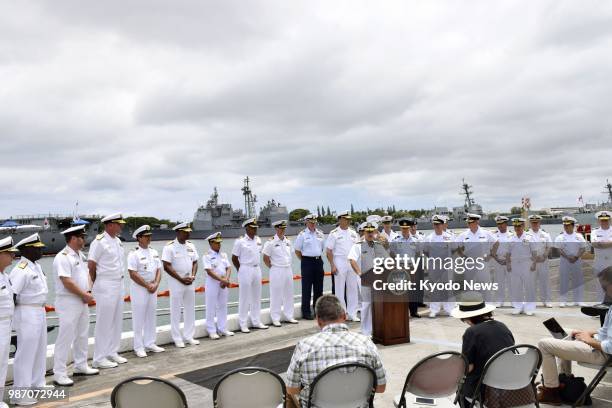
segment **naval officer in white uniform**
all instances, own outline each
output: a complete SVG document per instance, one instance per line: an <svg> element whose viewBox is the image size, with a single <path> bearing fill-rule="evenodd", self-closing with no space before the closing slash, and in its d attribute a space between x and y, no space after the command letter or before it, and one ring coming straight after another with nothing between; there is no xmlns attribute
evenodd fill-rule
<svg viewBox="0 0 612 408"><path fill-rule="evenodd" d="M595 255L593 265L593 274L596 278L600 272L607 267L612 265L612 228L610 228L610 219L612 216L612 212L605 210L596 213L596 215L599 225L600 226L591 233L591 243L594 249ZM604 301L604 294L601 290L598 301Z"/></svg>
<svg viewBox="0 0 612 408"><path fill-rule="evenodd" d="M53 368L55 384L62 386L73 386L73 381L69 378L67 370L67 361L71 348L74 362L74 376L99 374L99 369L90 368L87 364L89 329L89 303L93 301L93 297L90 292L89 276L86 256L82 252L86 236L85 225L79 225L67 229L61 232L64 236L67 244L65 248L54 257L53 264L56 297L55 302L55 307L59 322L59 332L54 347L54 364Z"/></svg>
<svg viewBox="0 0 612 408"><path fill-rule="evenodd" d="M220 251L221 247L222 237L221 232L215 232L206 238L211 249L203 256L203 267L206 273L205 284L206 318L206 327L210 338L214 340L219 339L220 335L227 336L232 336L235 334L226 328L227 318L227 306L229 289L231 272L231 265L226 253Z"/></svg>
<svg viewBox="0 0 612 408"><path fill-rule="evenodd" d="M582 262L581 258L586 250L586 242L582 234L575 232L574 227L576 222L575 218L568 216L563 216L562 220L564 231L555 238L555 247L559 248L560 258L559 270L560 274L560 286L559 307L565 307L567 300L567 294L570 288L569 284L570 278L572 282L571 287L573 290L573 300L583 307L584 287L584 278L582 268ZM574 306L573 301L567 305Z"/></svg>
<svg viewBox="0 0 612 408"><path fill-rule="evenodd" d="M138 246L129 252L127 260L128 271L131 279L130 286L130 293L132 309L133 347L135 354L139 357L143 358L147 356L146 351L157 353L165 350L155 344L156 336L156 324L157 292L161 279L162 264L158 252L150 246L152 231L150 225L143 225L135 230L131 236L138 241Z"/></svg>
<svg viewBox="0 0 612 408"><path fill-rule="evenodd" d="M232 252L232 263L238 272L239 290L239 323L241 332L246 333L250 332L248 322L249 317L254 328L263 329L267 329L269 326L262 324L260 318L262 278L260 263L262 244L260 237L256 235L258 226L256 217L252 217L244 221L242 225L245 229L246 234L235 241Z"/></svg>
<svg viewBox="0 0 612 408"><path fill-rule="evenodd" d="M18 345L14 360L13 371L13 388L45 387L47 332L45 304L48 292L47 279L38 261L42 256L42 249L45 245L41 241L39 235L35 233L21 240L15 247L20 251L22 259L13 269L10 275L12 290L15 296L14 328L17 334ZM19 405L30 405L37 402L33 398L25 397L20 399L12 399L13 403Z"/></svg>
<svg viewBox="0 0 612 408"><path fill-rule="evenodd" d="M326 253L331 266L331 271L335 276L335 293L346 311L348 320L360 321L356 314L360 308L359 301L361 282L360 277L353 271L348 259L349 252L355 243L359 240L359 236L356 231L349 227L352 218L349 211L341 212L337 217L339 226L331 231L326 242ZM346 292L346 303L344 301Z"/></svg>
<svg viewBox="0 0 612 408"><path fill-rule="evenodd" d="M396 237L401 235L392 229L392 225L393 217L389 215L381 216L381 221L383 228L378 237L382 236L388 242L392 242Z"/></svg>
<svg viewBox="0 0 612 408"><path fill-rule="evenodd" d="M4 394L4 390L7 372L10 347L12 318L14 313L14 305L13 294L8 274L4 271L12 264L15 254L18 250L13 247L13 240L10 236L0 240L0 408L8 408L7 404L3 402Z"/></svg>
<svg viewBox="0 0 612 408"><path fill-rule="evenodd" d="M189 222L183 222L172 228L176 231L176 239L165 245L162 254L163 267L169 276L168 285L170 292L171 314L171 335L176 347L181 348L185 347L185 342L192 345L197 345L201 342L193 338L195 331L195 287L194 283L198 265L198 254L196 248L188 239L192 230ZM180 330L181 308L184 321L183 334Z"/></svg>
<svg viewBox="0 0 612 408"><path fill-rule="evenodd" d="M322 256L325 243L325 237L323 232L316 228L317 216L313 214L309 214L303 218L306 224L306 228L298 234L294 246L296 256L300 259L301 269L301 310L303 319L312 320L314 319L312 311L316 302L323 292L324 277L323 262ZM312 295L312 310L311 307L311 293Z"/></svg>
<svg viewBox="0 0 612 408"><path fill-rule="evenodd" d="M264 262L269 269L270 301L270 312L272 323L275 327L281 327L282 314L286 321L293 324L299 323L294 318L294 308L293 273L291 264L292 258L292 246L290 241L285 235L287 224L287 220L280 220L271 224L275 228L276 234L266 242L262 250Z"/></svg>
<svg viewBox="0 0 612 408"><path fill-rule="evenodd" d="M539 293L540 299L545 307L552 307L549 271L548 257L553 245L551 235L542 229L540 225L542 217L536 214L528 216L531 228L528 232L532 236L535 247L534 256L536 267L535 271L537 285L539 288Z"/></svg>
<svg viewBox="0 0 612 408"><path fill-rule="evenodd" d="M125 270L125 254L123 245L118 236L121 232L124 221L121 213L115 213L102 218L105 231L97 236L91 243L88 258L88 265L90 277L93 283L92 291L96 302L96 323L94 332L95 340L93 362L93 367L102 369L113 368L120 364L126 363L127 359L118 355L123 322L124 291L123 282Z"/></svg>
<svg viewBox="0 0 612 408"><path fill-rule="evenodd" d="M509 218L499 214L495 219L498 230L492 233L495 239L499 244L498 248L490 263L493 279L498 285L498 289L496 295L495 307L499 307L503 306L506 299L506 292L510 292L510 275L507 269L507 265L510 247L508 243L512 236L512 234L508 229Z"/></svg>
<svg viewBox="0 0 612 408"><path fill-rule="evenodd" d="M507 268L510 274L511 292L511 297L513 309L512 315L517 315L524 313L529 316L533 315L536 308L535 271L536 269L534 253L536 252L536 247L533 236L525 231L525 219L519 217L512 220L514 232L508 242L509 248L509 260L507 264Z"/></svg>

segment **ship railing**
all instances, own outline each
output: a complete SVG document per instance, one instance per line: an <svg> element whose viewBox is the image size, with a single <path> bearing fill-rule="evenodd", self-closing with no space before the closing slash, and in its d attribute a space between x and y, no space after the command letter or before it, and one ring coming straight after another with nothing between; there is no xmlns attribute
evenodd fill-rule
<svg viewBox="0 0 612 408"><path fill-rule="evenodd" d="M12 216L6 219L15 220L36 219L53 218L64 219L68 218L72 219L74 216L74 214L61 214L47 213L45 214L38 214L22 215L18 215ZM80 218L103 218L99 215L86 215L82 214L77 216Z"/></svg>

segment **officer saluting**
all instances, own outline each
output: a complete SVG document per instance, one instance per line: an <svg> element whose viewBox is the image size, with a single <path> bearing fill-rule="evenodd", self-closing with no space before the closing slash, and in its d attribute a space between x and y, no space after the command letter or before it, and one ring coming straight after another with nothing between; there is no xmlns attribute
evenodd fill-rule
<svg viewBox="0 0 612 408"><path fill-rule="evenodd" d="M93 283L92 291L96 301L96 323L94 332L95 340L93 362L93 367L102 369L113 368L120 364L126 363L128 360L118 355L121 337L123 318L123 297L124 293L123 282L125 266L124 261L124 247L118 236L121 232L124 221L121 213L115 213L102 218L104 225L105 232L98 234L91 244L88 256L88 265L90 277Z"/></svg>
<svg viewBox="0 0 612 408"><path fill-rule="evenodd" d="M97 375L100 371L87 366L89 327L89 304L93 299L90 290L87 260L82 251L85 244L85 225L78 225L62 231L67 244L65 248L54 257L53 268L55 279L55 307L59 322L59 331L54 348L54 381L57 385L66 386L73 386L73 381L67 376L67 360L71 347L74 363L74 375Z"/></svg>
<svg viewBox="0 0 612 408"><path fill-rule="evenodd" d="M4 394L4 387L6 379L10 346L11 332L11 324L14 311L14 304L12 288L8 276L4 271L13 261L17 249L13 247L13 240L10 236L0 240L0 408L8 408L7 404L3 402Z"/></svg>
<svg viewBox="0 0 612 408"><path fill-rule="evenodd" d="M250 332L248 324L249 310L251 322L254 328L263 329L269 328L260 321L261 286L262 274L261 276L260 261L262 246L261 239L256 234L258 226L256 218L252 217L244 221L242 225L246 230L246 234L235 241L232 253L232 262L238 271L239 289L239 322L241 331L244 333Z"/></svg>
<svg viewBox="0 0 612 408"><path fill-rule="evenodd" d="M156 336L156 322L157 292L161 279L161 272L162 264L157 250L149 247L152 233L150 225L143 225L134 231L132 235L138 242L138 246L129 253L127 261L129 274L131 279L130 292L132 309L133 341L133 347L136 355L142 358L147 356L146 351L157 353L165 350L155 344Z"/></svg>
<svg viewBox="0 0 612 408"><path fill-rule="evenodd" d="M42 249L45 245L41 241L39 235L35 233L21 240L16 246L22 256L22 260L15 266L10 275L12 290L15 296L15 304L14 327L17 333L18 345L14 360L14 388L20 388L45 387L47 337L46 314L44 307L47 296L48 290L46 277L38 261L42 256ZM30 405L37 402L32 398L26 397L21 399L12 399L13 403L19 405Z"/></svg>
<svg viewBox="0 0 612 408"><path fill-rule="evenodd" d="M281 327L281 308L287 322L294 324L299 322L294 319L293 282L293 274L291 264L291 242L285 235L287 224L287 220L280 220L271 224L276 230L275 236L269 239L264 246L262 251L264 262L269 269L270 299L270 312L272 323L275 327Z"/></svg>
<svg viewBox="0 0 612 408"><path fill-rule="evenodd" d="M296 255L301 263L301 287L302 291L301 300L301 310L303 318L309 320L314 319L311 309L311 291L312 293L312 309L323 292L324 275L322 255L324 247L324 235L322 231L316 228L317 216L313 214L308 214L304 219L307 228L299 233L294 245Z"/></svg>
<svg viewBox="0 0 612 408"><path fill-rule="evenodd" d="M220 252L221 244L223 240L220 232L216 232L206 238L210 246L210 250L203 257L203 267L207 274L205 281L206 319L207 332L210 338L214 340L219 339L219 334L226 336L233 336L234 333L226 329L227 314L228 288L230 284L231 266L230 262L227 256L224 252ZM217 320L215 325L215 316Z"/></svg>
<svg viewBox="0 0 612 408"><path fill-rule="evenodd" d="M169 276L168 285L170 292L171 314L171 335L176 347L181 348L185 347L185 342L192 345L199 345L199 341L193 338L195 330L195 285L193 285L197 271L198 254L194 245L188 239L192 230L188 222L183 222L172 228L176 233L176 239L165 245L162 254L163 267ZM182 335L180 330L181 312L181 306L183 310L184 326Z"/></svg>

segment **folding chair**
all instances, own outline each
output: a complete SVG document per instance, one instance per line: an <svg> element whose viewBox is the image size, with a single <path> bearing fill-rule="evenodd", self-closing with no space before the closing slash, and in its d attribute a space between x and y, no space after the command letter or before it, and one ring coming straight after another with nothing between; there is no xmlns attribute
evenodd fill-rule
<svg viewBox="0 0 612 408"><path fill-rule="evenodd" d="M535 383L536 377L539 371L542 361L542 356L540 351L536 346L525 344L520 344L502 349L491 357L484 366L482 374L477 384L473 395L471 399L471 408L477 404L484 407L481 390L486 386L502 390L520 390L530 385L533 391L534 401L535 406L539 408Z"/></svg>
<svg viewBox="0 0 612 408"><path fill-rule="evenodd" d="M233 370L223 376L215 386L213 390L213 403L215 408L249 408L253 407L264 408L286 407L286 387L284 382L280 376L274 372L264 367L246 367Z"/></svg>
<svg viewBox="0 0 612 408"><path fill-rule="evenodd" d="M399 408L405 408L413 404L424 404L440 407L449 407L454 405L453 401L443 397L456 396L461 388L467 374L468 364L467 360L460 352L448 351L427 356L416 364L407 374L402 393L394 398L394 407ZM462 405L462 398L458 401Z"/></svg>
<svg viewBox="0 0 612 408"><path fill-rule="evenodd" d="M185 395L177 386L170 382L160 378L144 376L137 376L125 380L116 385L112 391L111 396L111 404L113 408L186 408L188 407Z"/></svg>
<svg viewBox="0 0 612 408"><path fill-rule="evenodd" d="M363 363L351 362L353 363L343 363L334 365L327 368L318 374L310 385L308 401L308 408L314 407L353 408L365 406L373 407L373 401L375 390L377 385L376 374L373 368Z"/></svg>
<svg viewBox="0 0 612 408"><path fill-rule="evenodd" d="M607 372L612 370L612 355L609 355L607 360L605 364L600 366L581 362L577 363L581 366L597 370L599 371L597 373L578 400L572 405L572 408L582 405L586 397L592 393L597 386L602 379L603 379Z"/></svg>

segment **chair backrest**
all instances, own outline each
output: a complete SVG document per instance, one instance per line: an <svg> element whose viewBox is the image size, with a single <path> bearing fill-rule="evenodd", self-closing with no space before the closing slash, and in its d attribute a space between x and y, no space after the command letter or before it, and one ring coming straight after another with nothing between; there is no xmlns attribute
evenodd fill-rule
<svg viewBox="0 0 612 408"><path fill-rule="evenodd" d="M428 398L440 398L456 394L458 390L462 385L468 369L468 363L465 357L461 353L453 351L448 351L431 355L426 357L417 363L409 372L406 378L402 395L402 399L407 392L419 397Z"/></svg>
<svg viewBox="0 0 612 408"><path fill-rule="evenodd" d="M213 403L215 408L250 408L254 407L269 408L275 408L280 405L285 407L286 393L285 383L279 375L269 369L261 367L245 367L231 371L223 376L215 386L213 390Z"/></svg>
<svg viewBox="0 0 612 408"><path fill-rule="evenodd" d="M536 377L542 361L542 356L540 351L534 346L526 344L520 344L502 349L490 358L485 365L481 378L481 383L494 388L505 390L517 390L532 384Z"/></svg>
<svg viewBox="0 0 612 408"><path fill-rule="evenodd" d="M115 408L187 408L187 401L185 395L177 386L170 382L161 378L142 376L137 376L125 380L116 385L111 394L111 405Z"/></svg>
<svg viewBox="0 0 612 408"><path fill-rule="evenodd" d="M352 408L372 405L375 390L377 385L376 374L373 368L366 364L354 362L335 364L327 368L317 375L310 386L309 392L308 407L317 407Z"/></svg>

